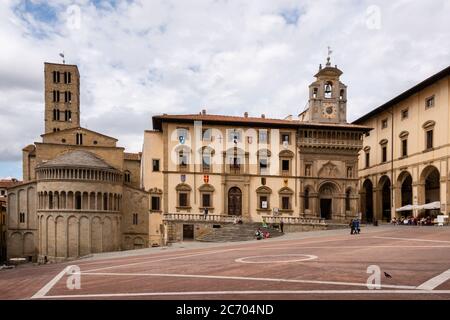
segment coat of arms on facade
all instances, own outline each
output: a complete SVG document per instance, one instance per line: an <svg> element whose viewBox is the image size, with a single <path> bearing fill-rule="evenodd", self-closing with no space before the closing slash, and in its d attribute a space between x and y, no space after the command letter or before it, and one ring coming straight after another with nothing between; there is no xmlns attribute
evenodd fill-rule
<svg viewBox="0 0 450 320"><path fill-rule="evenodd" d="M187 175L183 174L179 177L181 178L181 182L184 183L186 180L186 176Z"/></svg>
<svg viewBox="0 0 450 320"><path fill-rule="evenodd" d="M181 135L180 134L179 139L180 144L184 144L185 142L185 137Z"/></svg>

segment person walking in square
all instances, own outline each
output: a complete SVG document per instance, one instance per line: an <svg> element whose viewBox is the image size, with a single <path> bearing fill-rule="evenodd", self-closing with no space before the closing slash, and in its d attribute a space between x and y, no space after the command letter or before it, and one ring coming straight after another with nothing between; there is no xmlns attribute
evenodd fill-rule
<svg viewBox="0 0 450 320"><path fill-rule="evenodd" d="M279 225L280 227L281 234L282 233L284 233L284 224L283 220L281 220Z"/></svg>

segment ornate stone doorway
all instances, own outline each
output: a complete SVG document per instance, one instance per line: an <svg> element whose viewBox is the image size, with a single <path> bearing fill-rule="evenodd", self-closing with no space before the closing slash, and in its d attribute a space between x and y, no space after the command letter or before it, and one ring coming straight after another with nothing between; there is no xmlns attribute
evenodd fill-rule
<svg viewBox="0 0 450 320"><path fill-rule="evenodd" d="M237 187L231 187L228 193L228 214L231 215L242 215L242 191Z"/></svg>
<svg viewBox="0 0 450 320"><path fill-rule="evenodd" d="M321 186L319 190L320 206L320 214L321 218L323 218L327 220L331 220L333 216L333 210L336 208L333 208L333 195L335 192L335 188L333 184L329 183L325 183L325 184Z"/></svg>

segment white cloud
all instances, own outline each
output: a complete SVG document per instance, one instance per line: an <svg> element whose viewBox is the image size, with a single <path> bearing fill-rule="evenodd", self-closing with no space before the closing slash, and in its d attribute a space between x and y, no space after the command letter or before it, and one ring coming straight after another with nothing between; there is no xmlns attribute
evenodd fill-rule
<svg viewBox="0 0 450 320"><path fill-rule="evenodd" d="M327 1L119 1L113 6L107 0L95 5L86 0L73 1L63 0L51 1L51 11L29 9L46 8L41 0L15 1L9 0L0 2L0 93L0 117L4 138L0 147L0 161L20 160L22 147L38 139L43 129L43 61L59 62L58 52L65 51L67 62L78 64L81 75L81 101L82 123L97 131L117 137L120 145L139 152L144 129L151 129L151 115L161 113L196 113L205 108L209 113L243 114L247 110L252 116L264 113L269 117L282 117L302 111L307 101L307 88L320 63L324 63L328 44L333 47L332 63L336 63L345 72L342 79L349 87L348 121L354 119L430 75L449 65L450 57L450 3L444 0L424 1L397 1L393 3L376 1ZM81 8L80 29L68 28L66 8L74 3ZM380 28L373 30L366 27L367 9L372 4L380 7Z"/></svg>

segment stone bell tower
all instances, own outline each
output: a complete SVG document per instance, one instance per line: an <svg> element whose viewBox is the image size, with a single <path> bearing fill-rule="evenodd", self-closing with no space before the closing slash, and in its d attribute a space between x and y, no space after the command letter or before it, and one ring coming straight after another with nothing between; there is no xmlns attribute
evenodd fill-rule
<svg viewBox="0 0 450 320"><path fill-rule="evenodd" d="M340 81L340 77L343 72L337 68L337 65L331 67L330 58L328 54L326 66L324 68L320 64L318 73L315 75L316 79L309 87L309 97L308 120L313 122L334 123L347 123L346 116L347 86Z"/></svg>
<svg viewBox="0 0 450 320"><path fill-rule="evenodd" d="M44 66L45 82L45 133L49 133L80 126L80 78L78 69L76 65L57 64L45 62Z"/></svg>

